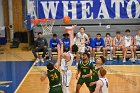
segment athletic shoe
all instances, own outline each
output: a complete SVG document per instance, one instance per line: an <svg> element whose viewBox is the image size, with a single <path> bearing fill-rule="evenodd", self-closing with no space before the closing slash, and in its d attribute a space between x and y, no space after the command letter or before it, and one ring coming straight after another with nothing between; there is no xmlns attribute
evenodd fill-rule
<svg viewBox="0 0 140 93"><path fill-rule="evenodd" d="M113 60L111 56L110 59L111 60Z"/></svg>
<svg viewBox="0 0 140 93"><path fill-rule="evenodd" d="M38 63L40 61L38 57L35 61L35 63Z"/></svg>
<svg viewBox="0 0 140 93"><path fill-rule="evenodd" d="M132 57L131 62L135 62L135 58L133 58Z"/></svg>
<svg viewBox="0 0 140 93"><path fill-rule="evenodd" d="M107 61L110 60L109 56L107 56Z"/></svg>
<svg viewBox="0 0 140 93"><path fill-rule="evenodd" d="M39 60L44 63L44 59L42 58Z"/></svg>
<svg viewBox="0 0 140 93"><path fill-rule="evenodd" d="M123 59L123 63L127 62L126 61L126 59Z"/></svg>

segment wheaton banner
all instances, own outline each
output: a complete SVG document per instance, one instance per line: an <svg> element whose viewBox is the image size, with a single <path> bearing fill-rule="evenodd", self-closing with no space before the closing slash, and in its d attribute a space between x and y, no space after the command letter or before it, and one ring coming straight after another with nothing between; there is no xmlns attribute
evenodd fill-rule
<svg viewBox="0 0 140 93"><path fill-rule="evenodd" d="M48 18L61 19L65 16L70 16L72 20L73 19L124 19L122 18L129 19L135 19L140 18L140 0L28 0L27 3L28 15L29 13L32 17L39 18Z"/></svg>

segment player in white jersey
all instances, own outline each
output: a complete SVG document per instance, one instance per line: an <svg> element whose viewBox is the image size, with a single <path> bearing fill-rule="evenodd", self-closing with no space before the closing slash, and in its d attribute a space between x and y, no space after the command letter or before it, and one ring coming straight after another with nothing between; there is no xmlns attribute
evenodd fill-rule
<svg viewBox="0 0 140 93"><path fill-rule="evenodd" d="M134 56L133 45L133 38L134 37L130 36L130 30L128 28L125 32L124 41L124 55L123 62L126 62L127 51L130 50L131 52L132 57L131 61L134 62L135 62Z"/></svg>
<svg viewBox="0 0 140 93"><path fill-rule="evenodd" d="M89 42L89 40L88 35L83 32L85 32L85 28L84 27L80 27L80 30L79 28L80 32L78 32L76 36L77 36L76 39L77 37L79 41L78 48L78 52L82 54L83 53L85 52L85 44Z"/></svg>
<svg viewBox="0 0 140 93"><path fill-rule="evenodd" d="M110 33L106 33L106 37L104 39L105 43L106 55L108 54L107 51L110 50L110 56L107 56L107 60L112 60L112 49L113 51L112 43L112 39Z"/></svg>
<svg viewBox="0 0 140 93"><path fill-rule="evenodd" d="M95 92L93 93L108 93L108 80L105 76L107 72L104 68L100 68L100 70L98 72L99 79L96 83L96 85Z"/></svg>
<svg viewBox="0 0 140 93"><path fill-rule="evenodd" d="M116 34L116 36L113 40L113 57L117 57L116 56L115 54L117 50L122 50L123 52L124 46L123 48L124 44L123 41L123 37L121 37L120 31L117 31Z"/></svg>
<svg viewBox="0 0 140 93"><path fill-rule="evenodd" d="M79 50L78 49L77 45L73 45L70 49L72 51L64 52L63 51L63 44L61 41L61 61L62 75L62 85L63 93L70 93L69 90L69 85L71 80L72 74L70 67L72 64L74 56L73 56L72 52L75 53Z"/></svg>
<svg viewBox="0 0 140 93"><path fill-rule="evenodd" d="M136 55L136 50L139 50L140 48L140 30L139 28L138 33L135 37L134 40L134 52L135 58L137 58Z"/></svg>

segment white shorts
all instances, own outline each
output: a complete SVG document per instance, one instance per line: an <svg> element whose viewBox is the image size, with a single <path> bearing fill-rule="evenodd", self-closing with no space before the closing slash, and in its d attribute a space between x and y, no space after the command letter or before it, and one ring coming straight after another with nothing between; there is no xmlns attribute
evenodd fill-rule
<svg viewBox="0 0 140 93"><path fill-rule="evenodd" d="M114 48L110 46L107 46L106 49L108 50L112 50Z"/></svg>
<svg viewBox="0 0 140 93"><path fill-rule="evenodd" d="M85 52L85 46L83 47L84 46L80 47L82 46L78 47L78 52L83 53Z"/></svg>
<svg viewBox="0 0 140 93"><path fill-rule="evenodd" d="M72 74L71 70L65 70L67 71L62 71L62 85L65 86L69 86L71 80Z"/></svg>

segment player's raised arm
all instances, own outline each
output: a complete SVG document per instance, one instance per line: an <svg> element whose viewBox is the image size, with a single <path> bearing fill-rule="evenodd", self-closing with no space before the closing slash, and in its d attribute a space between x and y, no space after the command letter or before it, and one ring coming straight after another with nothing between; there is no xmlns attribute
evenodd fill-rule
<svg viewBox="0 0 140 93"><path fill-rule="evenodd" d="M59 70L61 58L60 47L59 43L57 46L58 52L58 57L56 62L55 67L56 68Z"/></svg>
<svg viewBox="0 0 140 93"><path fill-rule="evenodd" d="M99 79L96 83L95 93L100 93L100 89L102 85L102 81L100 80Z"/></svg>

